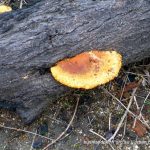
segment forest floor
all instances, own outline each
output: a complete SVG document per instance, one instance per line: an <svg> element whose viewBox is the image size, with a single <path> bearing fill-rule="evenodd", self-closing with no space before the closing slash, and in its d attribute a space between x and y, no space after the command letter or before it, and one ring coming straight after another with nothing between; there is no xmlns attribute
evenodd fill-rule
<svg viewBox="0 0 150 150"><path fill-rule="evenodd" d="M28 150L37 149L42 150L47 144L52 142L63 133L63 135L47 149L54 150L105 150L109 149L122 150L128 150L132 149L137 150L146 150L150 149L150 73L150 66L149 59L147 59L139 63L130 65L127 67L123 67L118 77L113 81L103 86L101 86L93 90L84 91L78 90L68 93L60 98L57 102L49 104L49 105L39 118L29 125L24 125L18 116L13 112L5 110L0 110L0 150ZM113 135L113 139L109 141L109 140ZM71 118L74 122L70 122ZM79 105L76 104L79 100Z"/></svg>
<svg viewBox="0 0 150 150"><path fill-rule="evenodd" d="M145 59L144 61L123 67L118 77L104 86L100 86L93 90L89 90L85 91L77 90L67 93L54 103L50 103L46 110L39 117L39 118L29 125L24 125L15 112L11 112L7 110L0 110L0 150L30 150L37 149L42 150L48 144L54 142L54 143L50 145L48 149L53 150L105 150L109 149L116 150L128 150L132 149L137 150L146 150L150 149L150 73L150 59ZM19 1L11 2L11 0L5 0L6 4L10 4L14 8L22 7ZM22 0L24 6L26 1ZM109 139L113 136L112 140ZM0 2L5 2L1 0Z"/></svg>

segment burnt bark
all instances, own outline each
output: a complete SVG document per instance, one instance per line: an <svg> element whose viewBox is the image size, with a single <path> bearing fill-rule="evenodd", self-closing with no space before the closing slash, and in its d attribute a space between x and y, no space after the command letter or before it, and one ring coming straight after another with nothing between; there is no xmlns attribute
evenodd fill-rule
<svg viewBox="0 0 150 150"><path fill-rule="evenodd" d="M127 0L103 0L99 1L91 0L75 0L71 1L67 0L43 0L33 6L20 10L0 15L0 107L15 110L21 117L25 123L31 122L36 116L40 114L47 105L49 101L56 100L56 97L69 89L54 81L48 69L58 61L64 58L73 56L84 51L95 49L104 49L111 48L115 49L121 53L123 57L123 65L143 59L150 56L150 0L137 0L133 1Z"/></svg>

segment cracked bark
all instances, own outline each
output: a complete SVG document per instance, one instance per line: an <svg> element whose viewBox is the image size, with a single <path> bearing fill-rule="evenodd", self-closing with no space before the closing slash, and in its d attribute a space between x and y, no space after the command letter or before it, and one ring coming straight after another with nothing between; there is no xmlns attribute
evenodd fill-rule
<svg viewBox="0 0 150 150"><path fill-rule="evenodd" d="M49 68L59 60L64 58L73 56L84 51L92 49L102 49L113 48L119 51L123 57L123 61L125 65L132 62L138 61L150 56L150 2L147 0L137 0L132 2L129 0L107 0L103 1L81 0L80 1L76 0L71 2L67 0L44 0L28 8L0 15L0 107L16 111L21 117L25 123L28 123L35 119L43 110L47 105L49 101L55 101L57 96L64 93L68 88L61 85L54 81L49 72Z"/></svg>

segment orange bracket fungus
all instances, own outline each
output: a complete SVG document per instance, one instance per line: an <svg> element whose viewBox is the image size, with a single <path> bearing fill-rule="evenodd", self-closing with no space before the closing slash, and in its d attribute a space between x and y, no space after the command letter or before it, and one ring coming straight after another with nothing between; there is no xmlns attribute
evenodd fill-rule
<svg viewBox="0 0 150 150"><path fill-rule="evenodd" d="M4 5L0 5L0 14L6 12L12 11L12 8L8 6Z"/></svg>
<svg viewBox="0 0 150 150"><path fill-rule="evenodd" d="M115 51L105 51L91 50L93 51L84 52L75 56L71 58L65 59L57 63L55 66L51 67L51 71L52 75L56 80L65 85L74 88L91 89L99 85L105 84L106 83L118 76L118 74L122 64L122 56L118 53Z"/></svg>

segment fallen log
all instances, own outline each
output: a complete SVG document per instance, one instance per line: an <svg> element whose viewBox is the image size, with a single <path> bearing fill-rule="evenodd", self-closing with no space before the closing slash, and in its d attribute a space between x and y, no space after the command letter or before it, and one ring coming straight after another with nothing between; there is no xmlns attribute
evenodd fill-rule
<svg viewBox="0 0 150 150"><path fill-rule="evenodd" d="M70 88L61 85L54 80L51 75L49 69L52 66L58 61L64 58L73 56L84 51L95 49L104 49L111 48L115 49L121 53L123 57L123 61L124 65L143 59L150 56L150 2L147 0L138 0L134 1L126 0L107 0L103 1L87 0L76 0L72 1L66 0L44 0L28 8L0 15L0 108L10 109L16 111L21 117L25 123L29 123L39 115L47 105L49 101L55 101L57 96L58 96Z"/></svg>

